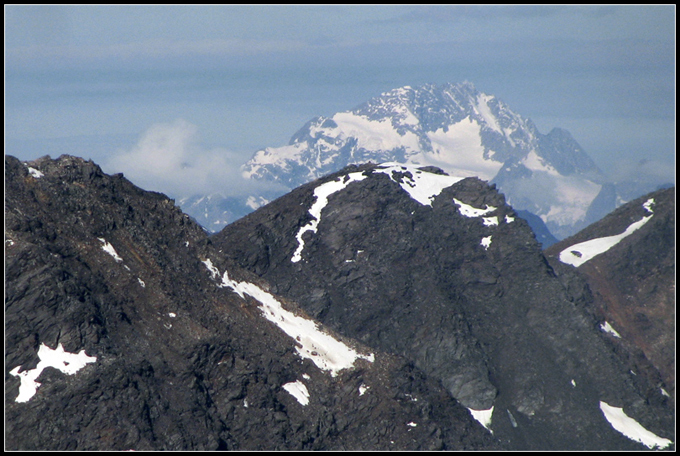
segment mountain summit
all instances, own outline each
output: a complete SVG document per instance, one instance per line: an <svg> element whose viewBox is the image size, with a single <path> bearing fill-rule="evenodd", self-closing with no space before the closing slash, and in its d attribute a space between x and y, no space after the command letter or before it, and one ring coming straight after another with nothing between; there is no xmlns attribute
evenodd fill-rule
<svg viewBox="0 0 680 456"><path fill-rule="evenodd" d="M287 146L266 148L259 151L241 168L245 178L276 181L293 188L353 163L373 163L395 162L438 167L451 175L479 178L496 184L516 210L527 210L541 217L553 234L561 238L584 226L589 208L603 188L604 176L587 154L566 130L556 128L547 134L541 134L532 121L514 112L497 97L480 92L469 82L457 84L407 86L388 91L349 111L337 113L330 117L315 117L295 134ZM596 213L589 214L591 219L601 217L614 208L613 200L609 207L598 206Z"/></svg>
<svg viewBox="0 0 680 456"><path fill-rule="evenodd" d="M669 445L673 427L672 406L660 389L635 373L612 352L607 335L588 311L589 296L571 293L551 269L529 227L494 187L475 177L451 177L432 167L390 163L352 166L302 186L232 224L210 238L214 245L235 262L266 280L274 292L295 301L314 318L338 332L380 350L404 356L441 384L510 449L641 449L637 441L649 447ZM651 440L632 438L632 429L645 429ZM627 422L625 431L617 427L619 422Z"/></svg>

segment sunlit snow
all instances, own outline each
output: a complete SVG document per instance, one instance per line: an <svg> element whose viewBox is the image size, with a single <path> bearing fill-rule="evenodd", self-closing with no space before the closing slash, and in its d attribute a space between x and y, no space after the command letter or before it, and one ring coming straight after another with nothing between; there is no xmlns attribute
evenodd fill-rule
<svg viewBox="0 0 680 456"><path fill-rule="evenodd" d="M283 385L282 387L297 399L300 404L304 406L309 403L309 393L306 387L303 383L298 380L298 381L288 383Z"/></svg>
<svg viewBox="0 0 680 456"><path fill-rule="evenodd" d="M490 159L484 158L485 149L481 142L480 125L477 121L467 117L456 124L430 132L425 133L430 141L433 152L422 152L409 159L414 163L417 159L424 164L437 166L451 174L466 177L476 177L488 181L494 178L504 163Z"/></svg>
<svg viewBox="0 0 680 456"><path fill-rule="evenodd" d="M600 328L604 331L612 335L617 338L621 338L620 334L607 322L605 321L604 323L600 325Z"/></svg>
<svg viewBox="0 0 680 456"><path fill-rule="evenodd" d="M559 172L553 167L549 165L545 164L544 160L540 157L537 154L533 149L522 161L522 164L527 168L535 172L538 171L542 171L547 173L553 176L560 176Z"/></svg>
<svg viewBox="0 0 680 456"><path fill-rule="evenodd" d="M327 205L329 196L334 193L345 188L350 183L356 181L360 181L368 177L361 172L356 172L340 177L336 180L324 183L315 188L314 193L316 199L309 211L313 218L308 224L300 228L296 236L299 244L291 259L292 262L299 262L301 259L301 254L304 248L304 241L302 238L303 234L308 231L316 232L321 218L321 211Z"/></svg>
<svg viewBox="0 0 680 456"><path fill-rule="evenodd" d="M381 120L370 120L365 116L357 115L351 112L343 112L335 114L332 118L337 125L337 132L333 132L328 136L336 136L343 140L352 137L357 138L357 147L369 150L389 150L402 147L407 151L416 151L420 149L419 139L417 135L407 130L403 135L397 131L389 118Z"/></svg>
<svg viewBox="0 0 680 456"><path fill-rule="evenodd" d="M638 422L626 415L622 408L614 407L600 400L600 408L604 414L607 420L612 426L616 430L630 439L641 443L651 449L655 447L662 449L674 443L667 439L657 436L640 425Z"/></svg>
<svg viewBox="0 0 680 456"><path fill-rule="evenodd" d="M263 197L249 196L245 204L249 207L254 210L269 203L269 201Z"/></svg>
<svg viewBox="0 0 680 456"><path fill-rule="evenodd" d="M466 204L459 200L455 198L453 200L455 204L459 206L459 211L463 216L470 217L478 217L494 211L498 208L492 206L486 205L486 209L480 209Z"/></svg>
<svg viewBox="0 0 680 456"><path fill-rule="evenodd" d="M490 430L489 426L491 425L493 411L494 407L493 406L489 409L485 410L475 410L468 408L473 417L474 418L487 429Z"/></svg>
<svg viewBox="0 0 680 456"><path fill-rule="evenodd" d="M97 239L103 243L102 249L110 255L118 262L123 262L122 258L118 255L112 245L103 238L99 238Z"/></svg>
<svg viewBox="0 0 680 456"><path fill-rule="evenodd" d="M559 259L564 263L577 267L583 264L598 255L604 253L647 223L654 215L649 215L636 222L632 223L623 233L612 236L597 238L570 246L560 252Z"/></svg>
<svg viewBox="0 0 680 456"><path fill-rule="evenodd" d="M312 360L320 369L329 371L334 378L340 370L352 367L357 359L361 358L370 362L374 361L374 354L364 355L360 354L348 346L320 330L314 321L298 316L283 308L273 295L266 292L254 284L246 282L237 282L230 279L226 270L218 287L231 287L240 297L245 299L246 294L260 302L260 309L267 320L271 321L297 342L296 349L300 357ZM211 259L203 261L215 279L219 276L219 271L212 264Z"/></svg>
<svg viewBox="0 0 680 456"><path fill-rule="evenodd" d="M515 198L525 197L535 200L537 204L542 205L541 200L557 202L550 205L546 214L544 209L540 215L545 224L551 222L560 225L570 225L584 219L592 202L601 190L602 186L576 175L565 176L559 175L553 175L549 178L544 177L550 172L535 170L532 179L536 184L532 186L524 186L525 192L515 192ZM536 192L540 188L541 196Z"/></svg>
<svg viewBox="0 0 680 456"><path fill-rule="evenodd" d="M484 247L485 251L491 244L492 236L488 236L481 239L480 244Z"/></svg>
<svg viewBox="0 0 680 456"><path fill-rule="evenodd" d="M78 353L69 353L64 351L62 344L58 344L57 348L53 350L43 343L39 346L38 355L40 361L34 369L19 372L20 365L13 369L10 373L15 376L19 377L21 382L16 402L27 402L35 395L40 383L35 381L46 367L53 367L59 370L65 374L72 375L89 363L94 363L97 357L91 357L86 355L85 350L82 350Z"/></svg>
<svg viewBox="0 0 680 456"><path fill-rule="evenodd" d="M30 167L28 167L28 170L31 176L37 179L43 177L44 175L42 172L34 168Z"/></svg>
<svg viewBox="0 0 680 456"><path fill-rule="evenodd" d="M414 165L395 163L383 163L372 172L377 173L383 173L388 175L392 180L396 181L393 175L394 172L403 173L409 172L413 177L409 178L403 175L400 184L401 188L407 192L413 199L424 205L431 205L435 197L440 194L442 190L460 181L464 178L431 173L419 170L420 165Z"/></svg>
<svg viewBox="0 0 680 456"><path fill-rule="evenodd" d="M492 113L490 107L488 106L488 102L494 99L494 96L480 93L477 97L477 102L475 107L477 111L482 117L488 126L499 133L503 133L498 123L496 117Z"/></svg>

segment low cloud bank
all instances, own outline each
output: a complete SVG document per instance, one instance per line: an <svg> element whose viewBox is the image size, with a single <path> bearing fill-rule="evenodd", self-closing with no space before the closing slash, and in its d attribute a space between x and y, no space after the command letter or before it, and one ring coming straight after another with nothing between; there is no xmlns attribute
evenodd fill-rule
<svg viewBox="0 0 680 456"><path fill-rule="evenodd" d="M265 184L243 179L239 173L243 160L241 156L222 148L208 148L201 146L198 140L198 128L190 123L179 119L171 123L161 123L155 124L142 134L138 142L128 150L121 150L104 164L105 171L109 173L121 172L136 185L144 189L162 192L174 198L203 194L218 193L224 195L242 196L257 190L262 190Z"/></svg>

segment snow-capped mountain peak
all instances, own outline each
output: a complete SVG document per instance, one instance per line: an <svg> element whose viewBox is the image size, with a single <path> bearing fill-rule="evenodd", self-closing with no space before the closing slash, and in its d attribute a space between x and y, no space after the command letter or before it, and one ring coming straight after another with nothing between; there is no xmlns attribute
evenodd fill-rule
<svg viewBox="0 0 680 456"><path fill-rule="evenodd" d="M589 206L601 190L602 173L566 130L555 129L546 135L540 133L532 121L514 112L496 96L480 92L469 81L457 84L406 86L387 91L352 110L337 113L330 117L315 117L295 134L287 146L261 149L241 168L244 178L276 181L293 188L354 163L379 163L392 162L438 167L453 176L475 177L496 183L516 208L530 211L540 216L551 229L570 231L584 219Z"/></svg>

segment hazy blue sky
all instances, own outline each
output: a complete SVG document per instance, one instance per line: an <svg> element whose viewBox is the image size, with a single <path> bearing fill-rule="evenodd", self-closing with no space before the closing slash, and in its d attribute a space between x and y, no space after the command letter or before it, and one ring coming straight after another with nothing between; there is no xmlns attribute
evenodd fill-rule
<svg viewBox="0 0 680 456"><path fill-rule="evenodd" d="M568 129L601 168L613 174L635 171L663 181L674 180L675 142L675 6L416 6L412 5L336 6L16 6L5 6L5 152L26 159L68 153L94 159L108 172L123 171L138 185L172 194L229 186L235 179L235 170L260 147L286 145L292 135L312 117L347 110L387 90L405 85L470 81L482 92L496 95L518 113L533 120L543 134L556 126ZM145 161L125 161L144 149Z"/></svg>

